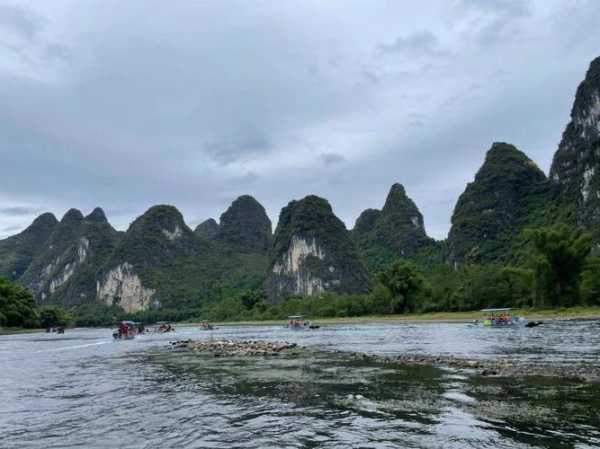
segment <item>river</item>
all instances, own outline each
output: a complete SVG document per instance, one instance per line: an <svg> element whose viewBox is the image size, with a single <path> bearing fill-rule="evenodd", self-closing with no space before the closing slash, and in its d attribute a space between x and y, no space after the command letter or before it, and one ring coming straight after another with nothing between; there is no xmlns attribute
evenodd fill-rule
<svg viewBox="0 0 600 449"><path fill-rule="evenodd" d="M466 324L335 325L309 331L291 331L281 327L259 326L223 327L210 332L191 327L178 327L175 334L148 334L130 341L113 341L110 329L69 329L65 335L38 333L0 336L0 449L31 448L335 448L600 448L600 385L553 378L503 379L432 366L393 367L357 359L331 349L394 356L402 353L457 356L472 358L505 358L548 361L559 364L579 363L600 364L600 322L551 322L533 329L489 329ZM170 340L185 339L262 339L291 341L312 349L301 356L251 359L224 359L171 350Z"/></svg>

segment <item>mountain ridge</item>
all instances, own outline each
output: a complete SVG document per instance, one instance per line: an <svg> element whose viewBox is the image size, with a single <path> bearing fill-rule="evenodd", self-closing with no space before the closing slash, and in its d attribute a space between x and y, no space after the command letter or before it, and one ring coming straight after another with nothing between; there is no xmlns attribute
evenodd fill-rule
<svg viewBox="0 0 600 449"><path fill-rule="evenodd" d="M468 263L510 263L518 252L524 229L565 221L591 231L600 243L600 74L600 58L595 58L577 90L571 114L548 176L524 153L509 143L495 141L486 153L482 164L455 204L448 236L444 241L436 241L426 234L424 216L399 182L391 186L381 209L369 208L361 212L350 232L336 215L327 199L312 195L289 202L281 211L275 232L263 206L249 194L240 196L221 214L219 223L211 217L191 230L177 208L167 205L152 206L133 221L125 232L115 230L101 208L95 208L86 217L78 209L69 209L59 221L50 213L41 214L23 231L0 241L0 275L15 281L31 290L39 304L58 303L68 306L89 303L120 306L130 313L165 308L182 312L249 290L264 290L270 302L278 302L290 295L311 296L330 292L348 294L366 292L376 274L397 259L409 260L423 270L433 265L447 263L455 268Z"/></svg>

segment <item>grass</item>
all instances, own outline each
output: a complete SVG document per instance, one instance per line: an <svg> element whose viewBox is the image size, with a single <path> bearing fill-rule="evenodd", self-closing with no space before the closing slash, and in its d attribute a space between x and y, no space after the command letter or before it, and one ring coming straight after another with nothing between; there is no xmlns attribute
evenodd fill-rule
<svg viewBox="0 0 600 449"><path fill-rule="evenodd" d="M396 315L380 315L352 317L332 317L328 318L308 317L318 325L337 324L366 324L389 323L455 323L468 322L484 317L480 311L469 311L467 312L442 312ZM579 306L565 309L520 309L514 313L530 320L556 320L579 319L600 319L600 306ZM284 325L287 320L234 321L217 322L218 325Z"/></svg>

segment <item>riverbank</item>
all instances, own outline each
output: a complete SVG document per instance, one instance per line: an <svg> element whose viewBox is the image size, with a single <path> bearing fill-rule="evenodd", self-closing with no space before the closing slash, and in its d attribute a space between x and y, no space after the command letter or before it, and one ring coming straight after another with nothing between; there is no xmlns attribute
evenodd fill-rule
<svg viewBox="0 0 600 449"><path fill-rule="evenodd" d="M390 315L381 315L350 317L330 317L326 318L306 317L320 325L359 324L388 324L435 323L469 323L475 320L481 320L483 316L480 311L470 311L466 312L439 312L416 314ZM587 307L580 306L571 308L557 309L521 309L514 313L529 320L542 321L581 320L600 320L600 307ZM284 325L286 320L246 320L242 321L230 321L216 322L213 324L224 326L247 326ZM193 326L198 323L189 323Z"/></svg>
<svg viewBox="0 0 600 449"><path fill-rule="evenodd" d="M45 329L16 328L10 327L0 327L0 335L25 334L23 333L34 333L45 332Z"/></svg>

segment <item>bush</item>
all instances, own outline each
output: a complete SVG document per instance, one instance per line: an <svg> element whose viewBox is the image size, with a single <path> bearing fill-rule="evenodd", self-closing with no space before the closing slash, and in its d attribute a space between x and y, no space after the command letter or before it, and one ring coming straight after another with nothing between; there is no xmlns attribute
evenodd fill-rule
<svg viewBox="0 0 600 449"><path fill-rule="evenodd" d="M72 320L71 315L66 311L60 307L51 305L52 306L45 306L39 309L39 322L41 326L45 328L60 327L66 327Z"/></svg>
<svg viewBox="0 0 600 449"><path fill-rule="evenodd" d="M35 308L35 304L32 296L29 291L7 280L0 278L0 326L19 327L28 327L30 328L38 326L38 317Z"/></svg>

